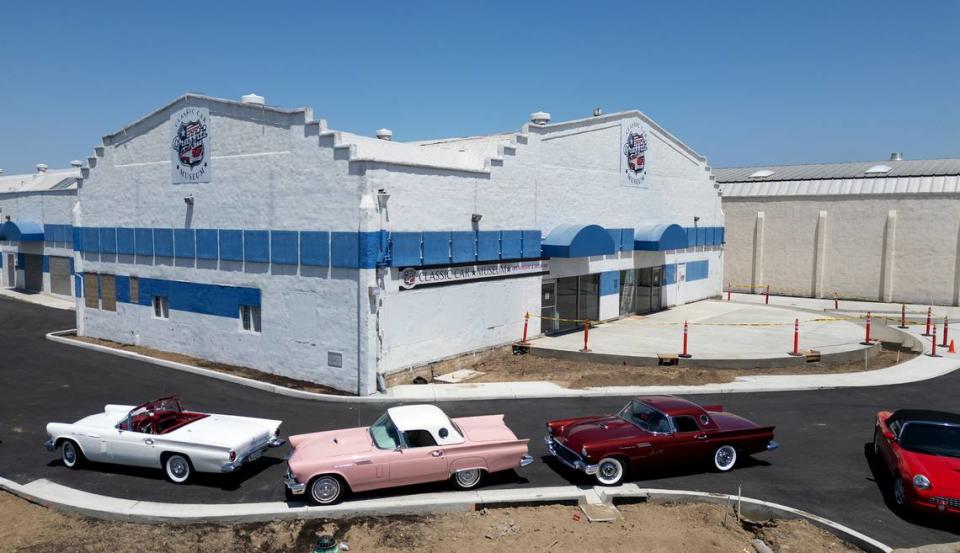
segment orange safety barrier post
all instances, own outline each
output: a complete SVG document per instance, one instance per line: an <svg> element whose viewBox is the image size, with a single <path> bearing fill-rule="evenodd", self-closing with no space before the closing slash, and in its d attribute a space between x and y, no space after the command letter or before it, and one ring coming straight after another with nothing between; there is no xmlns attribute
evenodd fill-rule
<svg viewBox="0 0 960 553"><path fill-rule="evenodd" d="M931 353L927 355L931 357L940 357L936 352L937 345L936 340L937 342L937 337L936 324L933 325L931 344L932 346Z"/></svg>
<svg viewBox="0 0 960 553"><path fill-rule="evenodd" d="M901 323L898 328L903 329L907 329L908 327L906 323L906 309L905 304L902 304L901 313Z"/></svg>
<svg viewBox="0 0 960 553"><path fill-rule="evenodd" d="M524 319L521 344L526 344L528 335L528 326L529 322L530 314L529 312L525 312Z"/></svg>
<svg viewBox="0 0 960 553"><path fill-rule="evenodd" d="M948 350L948 353L956 353L956 349L955 347L954 340L951 339Z"/></svg>
<svg viewBox="0 0 960 553"><path fill-rule="evenodd" d="M945 348L948 346L948 325L949 321L947 316L944 317L943 336L943 340L941 346Z"/></svg>
<svg viewBox="0 0 960 553"><path fill-rule="evenodd" d="M584 323L584 347L579 351L587 353L592 351L588 347L588 339L589 335L590 321L586 320Z"/></svg>
<svg viewBox="0 0 960 553"><path fill-rule="evenodd" d="M871 338L871 313L868 311L866 319L865 331L866 333L865 337L865 341L860 344L865 345L872 345Z"/></svg>
<svg viewBox="0 0 960 553"><path fill-rule="evenodd" d="M682 348L682 352L678 357L684 358L688 358L692 357L688 352L688 325L687 321L684 321L683 332Z"/></svg>
<svg viewBox="0 0 960 553"><path fill-rule="evenodd" d="M932 307L928 307L928 312L926 320L925 332L921 335L927 337L931 336L932 309Z"/></svg>

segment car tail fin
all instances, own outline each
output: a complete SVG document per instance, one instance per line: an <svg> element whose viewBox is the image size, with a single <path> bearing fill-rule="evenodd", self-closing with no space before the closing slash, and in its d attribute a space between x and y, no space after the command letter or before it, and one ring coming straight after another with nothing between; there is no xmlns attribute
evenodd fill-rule
<svg viewBox="0 0 960 553"><path fill-rule="evenodd" d="M723 412L724 410L722 405L720 404L715 405L702 406L705 411L719 412Z"/></svg>

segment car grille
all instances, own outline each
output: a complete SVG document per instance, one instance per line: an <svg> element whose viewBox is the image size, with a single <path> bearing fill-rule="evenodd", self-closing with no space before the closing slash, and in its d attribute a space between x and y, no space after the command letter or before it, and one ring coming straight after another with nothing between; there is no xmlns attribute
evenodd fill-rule
<svg viewBox="0 0 960 553"><path fill-rule="evenodd" d="M957 509L960 509L960 498L934 497L929 499L929 502L935 505L944 504L949 507Z"/></svg>
<svg viewBox="0 0 960 553"><path fill-rule="evenodd" d="M571 465L581 461L580 456L564 445L557 440L553 438L554 450L555 454L561 459Z"/></svg>

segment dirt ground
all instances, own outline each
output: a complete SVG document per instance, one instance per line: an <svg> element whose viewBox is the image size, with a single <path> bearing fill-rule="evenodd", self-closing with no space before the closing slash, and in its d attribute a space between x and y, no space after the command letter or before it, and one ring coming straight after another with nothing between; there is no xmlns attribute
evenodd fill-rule
<svg viewBox="0 0 960 553"><path fill-rule="evenodd" d="M549 381L568 388L582 388L608 386L677 385L696 385L732 382L737 376L752 375L844 373L884 368L914 358L916 353L885 348L866 362L831 363L819 362L798 366L739 369L721 369L675 366L630 366L592 362L583 362L545 357L530 354L514 355L510 347L492 350L481 355L472 355L446 361L442 365L425 367L415 371L392 375L388 380L388 385L409 384L418 376L430 381L432 372L436 376L459 369L471 369L485 373L478 378L470 379L469 383L520 381Z"/></svg>
<svg viewBox="0 0 960 553"><path fill-rule="evenodd" d="M284 521L244 524L152 525L112 522L61 514L0 492L0 552L37 553L92 552L183 553L280 553L311 553L319 535L330 534L348 545L351 553L426 552L487 553L491 551L541 552L564 551L615 552L623 551L672 552L755 552L750 540L760 538L777 553L850 552L860 551L804 521L738 522L731 508L704 504L654 505L646 503L620 506L621 520L611 523L589 523L575 506L550 506L498 509L424 517L361 518L348 521Z"/></svg>
<svg viewBox="0 0 960 553"><path fill-rule="evenodd" d="M293 389L317 393L337 395L350 395L338 390L317 384L276 375L245 367L212 362L177 353L167 352L145 347L119 343L108 340L72 335L66 336L66 338L136 353L169 361L190 365L286 387Z"/></svg>

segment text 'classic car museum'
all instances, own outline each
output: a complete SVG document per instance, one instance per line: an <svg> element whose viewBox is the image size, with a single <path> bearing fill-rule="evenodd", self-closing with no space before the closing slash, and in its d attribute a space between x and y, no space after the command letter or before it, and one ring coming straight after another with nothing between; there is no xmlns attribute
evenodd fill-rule
<svg viewBox="0 0 960 553"><path fill-rule="evenodd" d="M265 105L261 97L249 94L241 102L187 94L105 138L82 172L72 240L77 256L78 334L270 372L359 394L375 392L379 375L518 340L526 312L531 313L529 334L564 332L592 322L650 312L720 294L722 283L723 218L718 190L706 160L638 111L610 114L557 123L539 111L515 133L400 143L384 128L373 138L333 130L308 109L282 109Z"/></svg>

